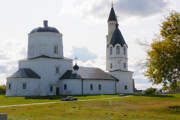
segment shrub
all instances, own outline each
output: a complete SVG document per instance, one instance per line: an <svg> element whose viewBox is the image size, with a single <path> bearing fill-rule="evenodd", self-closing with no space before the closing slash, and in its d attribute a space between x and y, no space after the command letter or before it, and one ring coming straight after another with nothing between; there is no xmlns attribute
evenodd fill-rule
<svg viewBox="0 0 180 120"><path fill-rule="evenodd" d="M5 94L6 90L6 86L5 85L1 85L0 88L0 95Z"/></svg>
<svg viewBox="0 0 180 120"><path fill-rule="evenodd" d="M155 88L148 88L145 90L145 94L149 95L154 94L155 94L156 90Z"/></svg>

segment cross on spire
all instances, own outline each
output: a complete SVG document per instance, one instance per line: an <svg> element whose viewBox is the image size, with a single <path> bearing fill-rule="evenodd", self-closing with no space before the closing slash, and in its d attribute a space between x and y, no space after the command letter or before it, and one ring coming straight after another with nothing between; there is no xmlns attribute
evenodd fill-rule
<svg viewBox="0 0 180 120"><path fill-rule="evenodd" d="M74 59L75 60L75 64L77 64L78 57L77 59L76 55Z"/></svg>
<svg viewBox="0 0 180 120"><path fill-rule="evenodd" d="M112 1L112 8L114 5L113 0Z"/></svg>

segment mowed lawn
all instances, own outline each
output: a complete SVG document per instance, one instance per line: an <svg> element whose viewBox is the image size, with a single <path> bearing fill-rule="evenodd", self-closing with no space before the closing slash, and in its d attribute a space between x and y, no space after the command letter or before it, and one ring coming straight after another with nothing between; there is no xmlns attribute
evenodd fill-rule
<svg viewBox="0 0 180 120"><path fill-rule="evenodd" d="M88 101L68 102L62 102L58 100L60 99L56 97L48 98L40 98L42 99L34 98L22 98L24 97L16 98L18 97L12 98L7 98L3 96L0 97L0 106L10 104L22 104L27 103L25 104L44 102L51 102L58 101L58 103L52 104L39 105L11 107L7 108L0 108L0 113L7 113L9 120L180 120L180 94L175 95L170 95L148 96L131 96L112 99L101 99L103 98L118 97L111 95L107 96L105 95L99 96L95 96L79 97L79 99L93 99L97 98L97 100Z"/></svg>

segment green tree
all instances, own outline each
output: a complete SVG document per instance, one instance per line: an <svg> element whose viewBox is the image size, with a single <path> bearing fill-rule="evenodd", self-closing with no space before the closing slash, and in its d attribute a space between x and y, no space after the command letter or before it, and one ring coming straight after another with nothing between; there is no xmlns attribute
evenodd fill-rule
<svg viewBox="0 0 180 120"><path fill-rule="evenodd" d="M147 53L146 69L145 74L150 80L152 82L155 84L163 84L165 89L167 86L173 90L177 87L177 84L180 79L180 14L176 12L171 12L169 16L165 18L164 22L162 22L161 27L160 33L159 37L156 37L150 46L151 48Z"/></svg>
<svg viewBox="0 0 180 120"><path fill-rule="evenodd" d="M0 95L3 94L5 94L6 90L6 86L5 85L1 85L0 88Z"/></svg>

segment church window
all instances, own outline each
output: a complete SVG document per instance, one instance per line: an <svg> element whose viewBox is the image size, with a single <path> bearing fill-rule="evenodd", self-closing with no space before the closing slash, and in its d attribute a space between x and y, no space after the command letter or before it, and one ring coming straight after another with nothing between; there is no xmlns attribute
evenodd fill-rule
<svg viewBox="0 0 180 120"><path fill-rule="evenodd" d="M23 83L22 88L25 89L26 89L27 86L26 83Z"/></svg>
<svg viewBox="0 0 180 120"><path fill-rule="evenodd" d="M124 55L126 55L126 47L124 47Z"/></svg>
<svg viewBox="0 0 180 120"><path fill-rule="evenodd" d="M90 90L93 90L93 84L90 84Z"/></svg>
<svg viewBox="0 0 180 120"><path fill-rule="evenodd" d="M11 84L9 84L8 87L8 89L11 89Z"/></svg>
<svg viewBox="0 0 180 120"><path fill-rule="evenodd" d="M116 49L116 55L120 55L120 46L117 46Z"/></svg>
<svg viewBox="0 0 180 120"><path fill-rule="evenodd" d="M99 84L98 87L99 90L103 89L102 88L101 84Z"/></svg>
<svg viewBox="0 0 180 120"><path fill-rule="evenodd" d="M110 55L112 55L113 48L111 46L110 49Z"/></svg>
<svg viewBox="0 0 180 120"><path fill-rule="evenodd" d="M127 85L125 85L124 88L126 91L128 89Z"/></svg>
<svg viewBox="0 0 180 120"><path fill-rule="evenodd" d="M64 90L67 90L67 86L68 85L64 84Z"/></svg>
<svg viewBox="0 0 180 120"><path fill-rule="evenodd" d="M50 92L53 92L53 86L51 84L50 88Z"/></svg>
<svg viewBox="0 0 180 120"><path fill-rule="evenodd" d="M59 73L59 67L56 67L56 73Z"/></svg>
<svg viewBox="0 0 180 120"><path fill-rule="evenodd" d="M124 64L124 68L128 67L127 66L125 62Z"/></svg>
<svg viewBox="0 0 180 120"><path fill-rule="evenodd" d="M54 53L57 54L58 54L58 46L56 44L54 47Z"/></svg>

